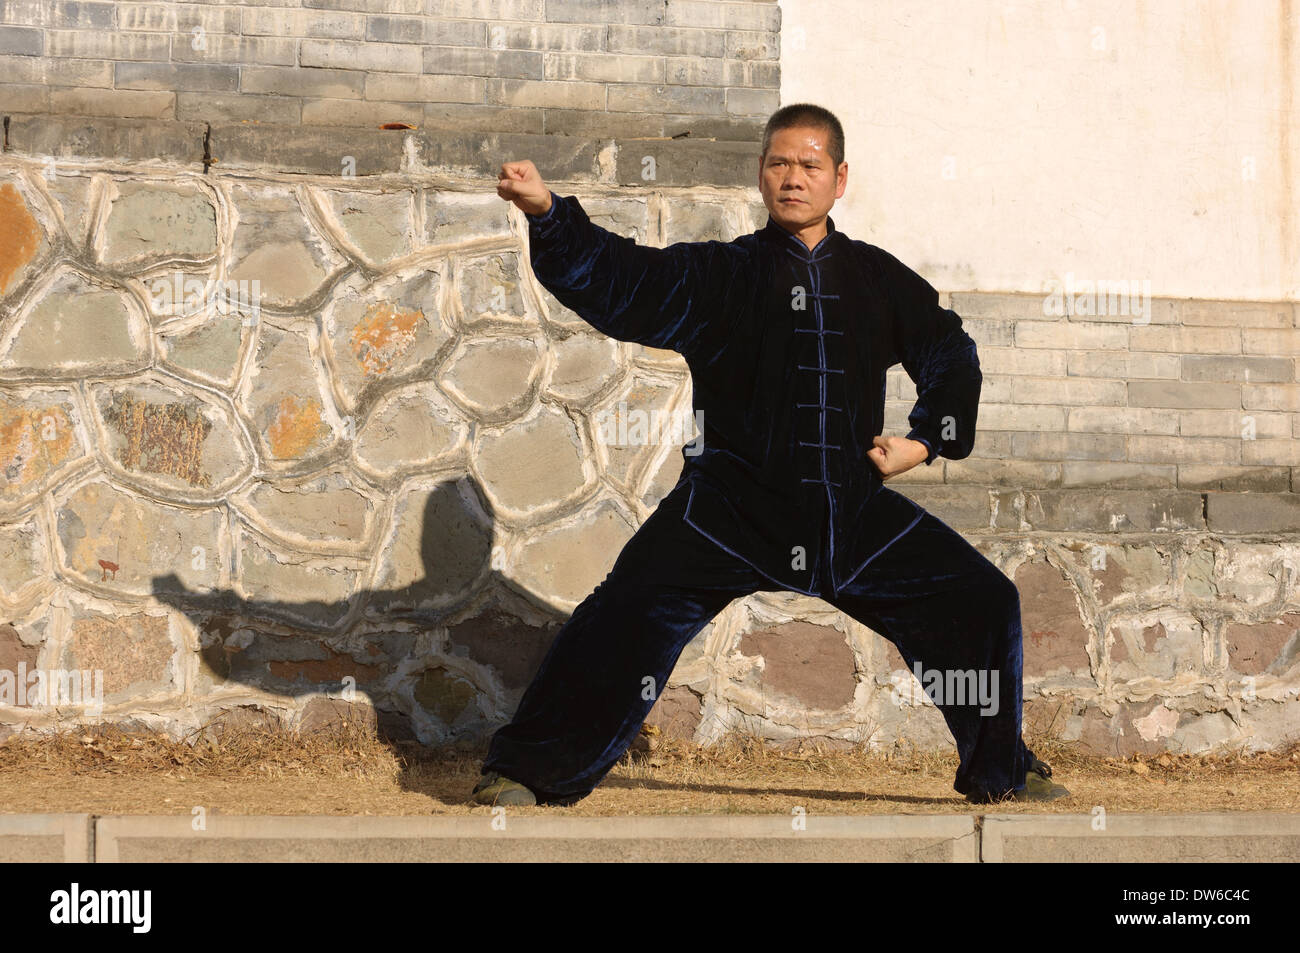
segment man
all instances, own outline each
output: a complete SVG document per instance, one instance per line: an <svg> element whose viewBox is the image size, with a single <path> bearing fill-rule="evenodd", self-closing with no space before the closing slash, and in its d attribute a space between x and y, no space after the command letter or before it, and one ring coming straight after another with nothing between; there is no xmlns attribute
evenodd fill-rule
<svg viewBox="0 0 1300 953"><path fill-rule="evenodd" d="M960 762L953 788L972 801L1055 798L1068 793L1021 741L1022 666L1019 592L1012 582L953 529L882 482L936 456L964 459L972 450L982 377L973 341L927 282L888 253L838 232L828 212L847 185L843 130L835 115L817 105L795 104L773 113L765 129L757 182L770 215L764 228L736 239L644 247L592 224L575 197L551 193L530 161L503 164L497 193L521 209L528 219L532 270L554 297L606 336L682 353L690 369L703 450L685 458L682 477L623 549L613 568L559 631L511 722L494 734L473 801L500 804L571 804L590 793L632 742L686 644L731 601L759 590L791 590L819 597L892 641L912 669L975 677L997 688L993 705L931 691L956 740ZM918 392L907 437L882 436L886 370L901 361Z"/></svg>

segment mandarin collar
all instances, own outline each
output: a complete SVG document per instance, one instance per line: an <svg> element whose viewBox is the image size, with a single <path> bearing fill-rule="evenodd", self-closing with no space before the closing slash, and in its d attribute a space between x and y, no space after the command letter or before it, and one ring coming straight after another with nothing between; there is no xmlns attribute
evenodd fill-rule
<svg viewBox="0 0 1300 953"><path fill-rule="evenodd" d="M795 235L776 222L769 213L766 224L759 232L760 236L768 240L780 243L806 257L825 249L829 241L836 233L836 228L832 217L828 214L826 218L826 234L820 242L811 250Z"/></svg>

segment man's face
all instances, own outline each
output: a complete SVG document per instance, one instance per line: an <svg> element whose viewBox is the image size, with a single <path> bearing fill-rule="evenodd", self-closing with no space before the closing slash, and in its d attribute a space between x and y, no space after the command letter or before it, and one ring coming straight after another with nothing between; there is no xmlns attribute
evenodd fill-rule
<svg viewBox="0 0 1300 953"><path fill-rule="evenodd" d="M796 231L816 222L828 213L837 198L842 197L847 183L847 162L841 162L838 170L834 168L827 148L829 141L829 131L818 127L798 126L773 132L767 155L760 161L759 186L765 203L773 219L788 230Z"/></svg>

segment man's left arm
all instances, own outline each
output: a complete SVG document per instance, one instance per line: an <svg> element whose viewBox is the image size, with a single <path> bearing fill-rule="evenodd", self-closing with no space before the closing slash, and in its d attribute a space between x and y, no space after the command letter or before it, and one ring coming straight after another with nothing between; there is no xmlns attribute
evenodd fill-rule
<svg viewBox="0 0 1300 953"><path fill-rule="evenodd" d="M973 449L982 379L975 342L962 328L961 318L953 311L940 306L938 292L924 278L881 249L886 291L893 308L893 338L897 356L916 387L917 399L908 419L911 429L906 437L923 442L930 449L925 464L930 465L939 454L950 459L965 459Z"/></svg>

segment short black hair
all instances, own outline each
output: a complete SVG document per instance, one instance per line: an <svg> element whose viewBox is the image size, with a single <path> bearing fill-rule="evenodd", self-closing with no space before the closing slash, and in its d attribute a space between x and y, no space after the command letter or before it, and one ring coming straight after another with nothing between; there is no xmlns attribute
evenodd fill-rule
<svg viewBox="0 0 1300 953"><path fill-rule="evenodd" d="M810 103L795 103L780 108L770 116L764 130L761 156L765 157L769 149L772 135L776 132L784 129L807 126L822 127L829 133L828 151L836 171L844 160L845 149L843 128L837 117L827 109Z"/></svg>

